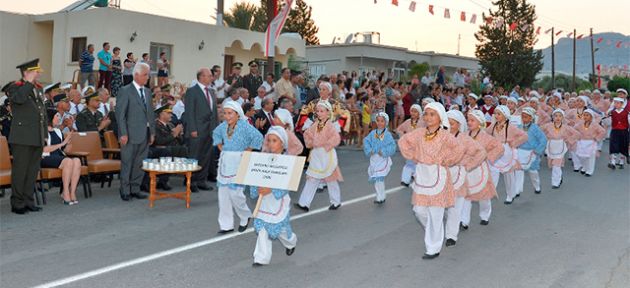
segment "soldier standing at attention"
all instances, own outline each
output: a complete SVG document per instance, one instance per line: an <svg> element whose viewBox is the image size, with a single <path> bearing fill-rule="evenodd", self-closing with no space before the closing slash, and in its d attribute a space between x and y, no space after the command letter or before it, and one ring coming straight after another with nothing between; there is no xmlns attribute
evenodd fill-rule
<svg viewBox="0 0 630 288"><path fill-rule="evenodd" d="M232 70L230 76L228 77L226 82L230 85L230 86L227 91L229 96L233 95L233 94L238 92L238 88L242 88L243 86L243 77L240 75L243 64L239 62L235 62L232 66Z"/></svg>
<svg viewBox="0 0 630 288"><path fill-rule="evenodd" d="M103 115L98 109L100 106L99 92L94 92L84 97L86 105L86 108L81 111L77 116L76 121L77 130L80 132L97 131L101 133L110 125L111 121L108 117Z"/></svg>
<svg viewBox="0 0 630 288"><path fill-rule="evenodd" d="M262 86L263 80L258 70L258 66L257 61L253 60L248 63L250 73L243 77L243 87L247 89L249 93L250 97L254 97L258 94L257 92L258 88Z"/></svg>
<svg viewBox="0 0 630 288"><path fill-rule="evenodd" d="M17 66L21 73L22 79L16 82L8 88L9 95L14 118L11 125L11 129L8 141L12 148L13 162L11 174L11 200L12 212L20 215L29 212L37 212L43 208L34 206L33 191L39 169L44 145L48 136L46 114L44 103L42 87L37 81L40 76L39 58Z"/></svg>

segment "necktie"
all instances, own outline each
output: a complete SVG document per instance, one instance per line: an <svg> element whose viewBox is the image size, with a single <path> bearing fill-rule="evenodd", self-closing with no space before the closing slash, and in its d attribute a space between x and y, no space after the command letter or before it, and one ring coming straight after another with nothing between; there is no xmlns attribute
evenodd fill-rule
<svg viewBox="0 0 630 288"><path fill-rule="evenodd" d="M140 91L141 99L143 103L146 107L146 101L144 93L144 89L142 88L140 88Z"/></svg>
<svg viewBox="0 0 630 288"><path fill-rule="evenodd" d="M76 104L75 103L74 108L75 113L73 114L78 115L79 113L78 104Z"/></svg>
<svg viewBox="0 0 630 288"><path fill-rule="evenodd" d="M271 125L272 121L271 113L265 112L267 116L269 124L270 123Z"/></svg>
<svg viewBox="0 0 630 288"><path fill-rule="evenodd" d="M104 112L105 115L104 116L108 115L108 111L109 113L108 109L107 104L103 104L104 106L104 110L105 114Z"/></svg>
<svg viewBox="0 0 630 288"><path fill-rule="evenodd" d="M212 99L209 92L209 89L206 87L205 89L206 99L211 110L212 110L213 106L212 107L213 102L212 104Z"/></svg>

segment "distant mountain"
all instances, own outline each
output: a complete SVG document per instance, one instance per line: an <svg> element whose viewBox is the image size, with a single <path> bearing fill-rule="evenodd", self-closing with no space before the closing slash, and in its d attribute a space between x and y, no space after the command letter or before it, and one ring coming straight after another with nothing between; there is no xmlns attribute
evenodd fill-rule
<svg viewBox="0 0 630 288"><path fill-rule="evenodd" d="M625 35L618 33L600 33L594 35L593 41L594 47L599 49L595 54L595 65L600 64L608 66L615 65L619 66L630 65L630 47L625 45L630 42L630 36ZM557 42L555 46L555 65L556 72L568 74L572 74L573 38L562 37ZM582 39L576 41L576 74L586 74L591 73L592 67L591 63L590 42L586 34ZM551 71L551 46L542 50L544 58L544 64L543 71ZM550 35L543 34L539 41L550 41ZM623 41L621 48L616 48L615 45L619 41ZM596 40L601 37L604 39L599 45ZM606 44L610 41L610 45Z"/></svg>

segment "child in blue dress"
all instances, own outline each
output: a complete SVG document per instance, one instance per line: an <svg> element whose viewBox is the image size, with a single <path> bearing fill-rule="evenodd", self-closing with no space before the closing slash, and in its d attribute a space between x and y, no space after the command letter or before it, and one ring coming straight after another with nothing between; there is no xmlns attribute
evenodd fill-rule
<svg viewBox="0 0 630 288"><path fill-rule="evenodd" d="M376 113L376 119L377 129L373 130L364 138L363 142L364 146L363 149L366 156L370 157L370 164L368 170L369 181L374 184L376 192L376 198L374 203L379 204L383 204L386 199L384 179L390 172L392 164L391 156L396 152L396 143L392 135L387 129L389 120L389 118L387 114L383 112Z"/></svg>

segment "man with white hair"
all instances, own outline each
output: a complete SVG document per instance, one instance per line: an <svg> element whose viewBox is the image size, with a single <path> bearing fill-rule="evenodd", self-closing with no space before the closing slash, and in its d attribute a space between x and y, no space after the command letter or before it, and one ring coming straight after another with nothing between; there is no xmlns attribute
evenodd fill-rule
<svg viewBox="0 0 630 288"><path fill-rule="evenodd" d="M145 63L138 63L134 66L133 73L133 82L121 88L116 99L117 105L115 113L118 124L118 131L119 141L121 145L121 170L120 177L121 181L120 196L123 201L130 201L132 198L143 199L148 196L140 193L140 188L144 173L141 168L143 159L147 158L149 144L153 144L155 132L155 117L152 105L152 99L150 90L143 85L148 82L150 71L150 66Z"/></svg>

